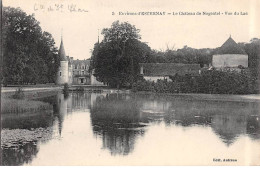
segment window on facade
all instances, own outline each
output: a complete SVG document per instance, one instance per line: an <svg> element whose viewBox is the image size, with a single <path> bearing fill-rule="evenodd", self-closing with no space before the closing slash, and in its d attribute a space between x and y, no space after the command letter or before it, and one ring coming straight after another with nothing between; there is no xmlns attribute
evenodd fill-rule
<svg viewBox="0 0 260 169"><path fill-rule="evenodd" d="M61 73L60 71L60 75L61 77Z"/></svg>
<svg viewBox="0 0 260 169"><path fill-rule="evenodd" d="M82 71L82 75L84 75L84 71Z"/></svg>
<svg viewBox="0 0 260 169"><path fill-rule="evenodd" d="M80 71L78 71L78 75L80 75Z"/></svg>

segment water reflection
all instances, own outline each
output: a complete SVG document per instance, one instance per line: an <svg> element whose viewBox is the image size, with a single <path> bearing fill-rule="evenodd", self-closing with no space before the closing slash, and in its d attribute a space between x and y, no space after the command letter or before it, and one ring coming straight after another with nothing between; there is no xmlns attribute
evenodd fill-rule
<svg viewBox="0 0 260 169"><path fill-rule="evenodd" d="M248 134L252 138L259 138L259 109L260 111L259 103L251 102L233 102L211 101L204 101L192 100L180 98L163 98L154 96L143 100L141 111L153 121L157 120L162 121L167 125L180 125L186 127L197 125L206 126L210 126L223 142L228 146L233 143L236 138L240 135L244 134Z"/></svg>
<svg viewBox="0 0 260 169"><path fill-rule="evenodd" d="M21 139L25 137L15 135L17 141L8 142L5 144L16 144L16 146L5 146L1 144L3 152L3 165L41 164L40 158L49 158L44 152L55 151L63 154L58 159L66 159L65 155L73 159L73 157L68 155L72 151L81 151L88 149L88 145L82 145L81 143L87 142L92 145L93 151L89 154L100 154L99 149L109 152L110 156L115 158L121 156L127 159L130 155L141 151L140 145L144 143L148 146L151 141L151 149L160 149L160 147L164 147L163 142L175 142L179 144L178 140L192 144L191 140L186 140L190 133L184 132L187 129L192 129L197 133L214 141L215 145L218 140L229 150L241 137L249 137L252 141L260 139L260 102L231 102L194 100L188 97L178 96L165 97L152 95L142 95L118 93L71 93L66 97L61 93L55 96L40 99L40 101L47 102L53 106L53 111L45 111L27 115L18 115L14 114L2 115L2 124L3 129L11 133L17 130L25 129L34 134L41 134L41 138L27 137L31 139L21 144ZM205 128L209 132L206 137L203 134ZM154 139L162 140L154 145ZM194 143L192 146L196 147L198 143ZM69 146L75 147L70 151ZM170 140L173 136L177 140ZM171 135L169 131L174 131ZM206 145L211 143L205 142ZM161 133L169 133L164 135Z"/></svg>
<svg viewBox="0 0 260 169"><path fill-rule="evenodd" d="M246 128L246 132L251 138L256 139L260 139L260 118L259 120L260 116L258 115L252 115L248 117L247 122Z"/></svg>
<svg viewBox="0 0 260 169"><path fill-rule="evenodd" d="M15 149L5 149L3 150L2 159L3 159L2 164L3 165L5 166L10 165L16 166L30 163L30 161L31 163L34 157L35 159L37 152L38 154L39 149L37 147L37 143L35 142L29 142Z"/></svg>
<svg viewBox="0 0 260 169"><path fill-rule="evenodd" d="M101 136L103 143L103 148L109 149L112 155L118 155L116 154L126 155L133 150L136 138L140 135L143 135L145 130L142 128L146 125L142 123L144 123L148 120L141 116L140 107L135 99L130 99L129 96L116 94L109 94L111 95L106 94L105 96L101 95L97 97L95 102L93 102L90 112L91 114L91 119L93 130L95 134Z"/></svg>

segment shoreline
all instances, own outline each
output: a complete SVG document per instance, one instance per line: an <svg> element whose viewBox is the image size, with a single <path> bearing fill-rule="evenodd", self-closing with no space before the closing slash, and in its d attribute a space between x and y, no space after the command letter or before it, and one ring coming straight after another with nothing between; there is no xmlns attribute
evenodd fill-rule
<svg viewBox="0 0 260 169"><path fill-rule="evenodd" d="M160 96L171 97L175 97L192 100L201 100L218 101L227 101L246 102L260 102L260 94L255 94L241 95L237 95L219 94L214 94L196 93L162 93L146 92L141 91L137 92L134 93L138 94L145 95L147 94L149 95Z"/></svg>
<svg viewBox="0 0 260 169"><path fill-rule="evenodd" d="M27 87L22 87L24 92L33 91L37 91L52 90L62 90L63 87L62 86L48 87L43 86L43 87L38 86L34 87L29 86ZM18 87L2 87L1 89L1 93L4 93L15 92Z"/></svg>
<svg viewBox="0 0 260 169"><path fill-rule="evenodd" d="M46 97L57 94L58 92L62 91L62 87L58 86L56 87L33 87L35 88L27 87L23 88L24 93L25 97L25 99L32 100L34 99ZM2 86L1 93L1 99L3 99L8 98L6 99L12 98L12 97L15 93L16 89L18 89L18 87L4 87L4 91Z"/></svg>
<svg viewBox="0 0 260 169"><path fill-rule="evenodd" d="M194 93L159 93L143 91L132 92L131 90L121 89L115 89L109 88L106 86L80 86L84 88L84 91L80 91L83 92L92 92L96 90L99 90L100 92L109 93L116 93L137 94L145 94L158 96L175 97L187 99L203 100L222 101L239 101L244 102L242 101L251 102L260 102L260 94L235 95L223 94L216 94ZM63 87L63 86L48 87L44 86L43 87L39 86L32 87L28 86L30 87L23 87L24 92L27 99L33 99L37 98L46 97L49 95L53 95L57 93L62 91ZM2 87L1 92L1 97L4 98L12 96L18 87ZM73 86L69 88L75 89L79 86ZM72 92L76 92L74 91L72 90Z"/></svg>

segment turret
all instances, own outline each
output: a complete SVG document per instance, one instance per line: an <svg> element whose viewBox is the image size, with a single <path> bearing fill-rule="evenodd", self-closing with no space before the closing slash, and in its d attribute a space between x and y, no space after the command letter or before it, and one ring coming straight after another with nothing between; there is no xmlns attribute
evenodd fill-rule
<svg viewBox="0 0 260 169"><path fill-rule="evenodd" d="M64 84L69 82L68 71L69 71L68 68L68 61L66 56L64 47L63 43L63 39L61 37L61 41L59 50L58 54L60 61L60 65L57 76L57 80L56 83L59 84Z"/></svg>

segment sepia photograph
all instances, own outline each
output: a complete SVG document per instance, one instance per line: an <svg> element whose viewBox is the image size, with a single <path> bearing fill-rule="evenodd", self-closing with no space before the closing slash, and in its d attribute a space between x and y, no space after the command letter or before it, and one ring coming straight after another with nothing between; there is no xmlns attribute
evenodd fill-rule
<svg viewBox="0 0 260 169"><path fill-rule="evenodd" d="M1 25L0 42L1 122L1 139L0 166L260 166L260 0L97 0L0 0Z"/></svg>

